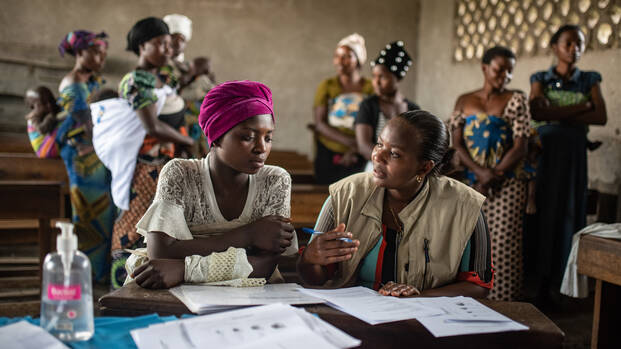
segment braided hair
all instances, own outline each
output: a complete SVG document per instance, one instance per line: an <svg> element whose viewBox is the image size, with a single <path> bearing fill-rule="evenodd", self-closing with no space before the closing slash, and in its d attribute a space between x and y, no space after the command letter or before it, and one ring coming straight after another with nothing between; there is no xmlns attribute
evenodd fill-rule
<svg viewBox="0 0 621 349"><path fill-rule="evenodd" d="M426 111L420 110L416 110L403 113L397 116L404 120L416 129L419 137L420 152L419 159L423 161L433 161L434 166L429 174L433 176L439 176L448 173L452 170L452 165L451 160L456 150L449 147L450 143L450 137L448 129L444 122L436 116Z"/></svg>

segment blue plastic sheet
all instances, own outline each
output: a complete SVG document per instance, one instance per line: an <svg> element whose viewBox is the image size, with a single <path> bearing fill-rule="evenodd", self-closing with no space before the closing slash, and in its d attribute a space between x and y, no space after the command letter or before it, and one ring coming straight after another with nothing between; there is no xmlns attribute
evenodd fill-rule
<svg viewBox="0 0 621 349"><path fill-rule="evenodd" d="M94 336L89 341L75 342L64 342L68 346L75 349L98 348L109 348L122 349L137 348L131 336L130 331L135 329L147 327L152 324L154 324L176 320L176 316L167 316L163 317L156 314L134 317L98 317L94 318L95 330ZM39 326L39 318L34 319L29 317L15 318L0 317L0 326L3 326L23 320Z"/></svg>

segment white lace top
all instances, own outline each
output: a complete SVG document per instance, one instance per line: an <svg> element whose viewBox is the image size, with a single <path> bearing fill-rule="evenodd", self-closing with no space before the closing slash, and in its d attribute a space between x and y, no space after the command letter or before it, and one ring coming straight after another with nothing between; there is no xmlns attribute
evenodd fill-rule
<svg viewBox="0 0 621 349"><path fill-rule="evenodd" d="M159 176L156 194L152 204L137 225L137 229L140 234L146 237L148 231L161 231L179 240L188 240L202 236L222 233L269 215L279 215L290 218L291 177L285 170L279 167L267 165L260 169L258 173L249 176L249 187L244 209L239 217L229 221L222 216L216 200L208 166L209 155L203 159L174 159L167 163L162 170ZM297 253L298 247L296 233L291 244L283 254L290 255Z"/></svg>

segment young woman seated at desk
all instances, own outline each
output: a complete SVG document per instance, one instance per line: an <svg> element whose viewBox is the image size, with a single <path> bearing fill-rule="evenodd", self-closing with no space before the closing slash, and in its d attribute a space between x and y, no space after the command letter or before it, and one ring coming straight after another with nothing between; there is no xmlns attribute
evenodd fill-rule
<svg viewBox="0 0 621 349"><path fill-rule="evenodd" d="M403 296L453 296L460 295L484 298L492 287L493 278L489 233L481 209L485 197L460 182L441 175L448 167L454 151L449 149L449 134L443 122L432 114L421 110L407 112L391 119L381 133L372 153L373 172L355 174L330 186L329 195L318 218L315 230L327 233L315 235L298 260L298 271L305 282L312 285L334 288L361 285L378 290L382 295ZM352 239L344 242L342 238Z"/></svg>
<svg viewBox="0 0 621 349"><path fill-rule="evenodd" d="M132 278L141 286L147 288L168 288L184 282L233 282L240 287L277 281L281 278L276 265L280 254L295 254L298 249L294 229L289 220L291 183L290 175L280 167L263 165L270 152L274 124L273 105L270 88L260 83L248 81L232 81L217 86L208 93L201 107L199 122L212 148L206 158L187 160L176 159L169 162L161 172L154 202L137 225L138 231L146 237L148 258L135 253L127 261L128 283Z"/></svg>

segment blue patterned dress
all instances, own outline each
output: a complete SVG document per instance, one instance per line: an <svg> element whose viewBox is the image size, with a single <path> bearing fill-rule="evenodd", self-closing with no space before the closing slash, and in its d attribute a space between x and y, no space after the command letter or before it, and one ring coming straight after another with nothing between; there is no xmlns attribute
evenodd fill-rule
<svg viewBox="0 0 621 349"><path fill-rule="evenodd" d="M522 236L523 224L522 220L526 199L526 185L520 174L525 165L519 163L514 170L505 171L501 188L488 197L482 207L487 219L491 240L494 271L496 276L489 298L509 301L521 298L523 277L522 266ZM464 144L472 159L481 166L493 169L513 145L513 140L518 137L528 137L530 132L530 116L527 96L520 92L514 92L500 116L483 114L466 115L456 110L451 120L451 128L462 128ZM465 182L471 186L477 183L476 175L467 168L464 174Z"/></svg>
<svg viewBox="0 0 621 349"><path fill-rule="evenodd" d="M70 186L70 194L72 210L72 218L78 238L79 249L87 255L91 262L94 281L102 283L108 280L110 265L110 245L112 229L116 215L116 208L113 203L110 190L111 174L97 156L92 145L92 140L88 135L86 123L90 118L90 110L88 104L88 97L100 88L102 82L101 78L92 78L86 83L74 83L64 88L60 93L59 104L67 114L65 120L58 126L56 138L60 151L60 155L64 162L67 170Z"/></svg>

